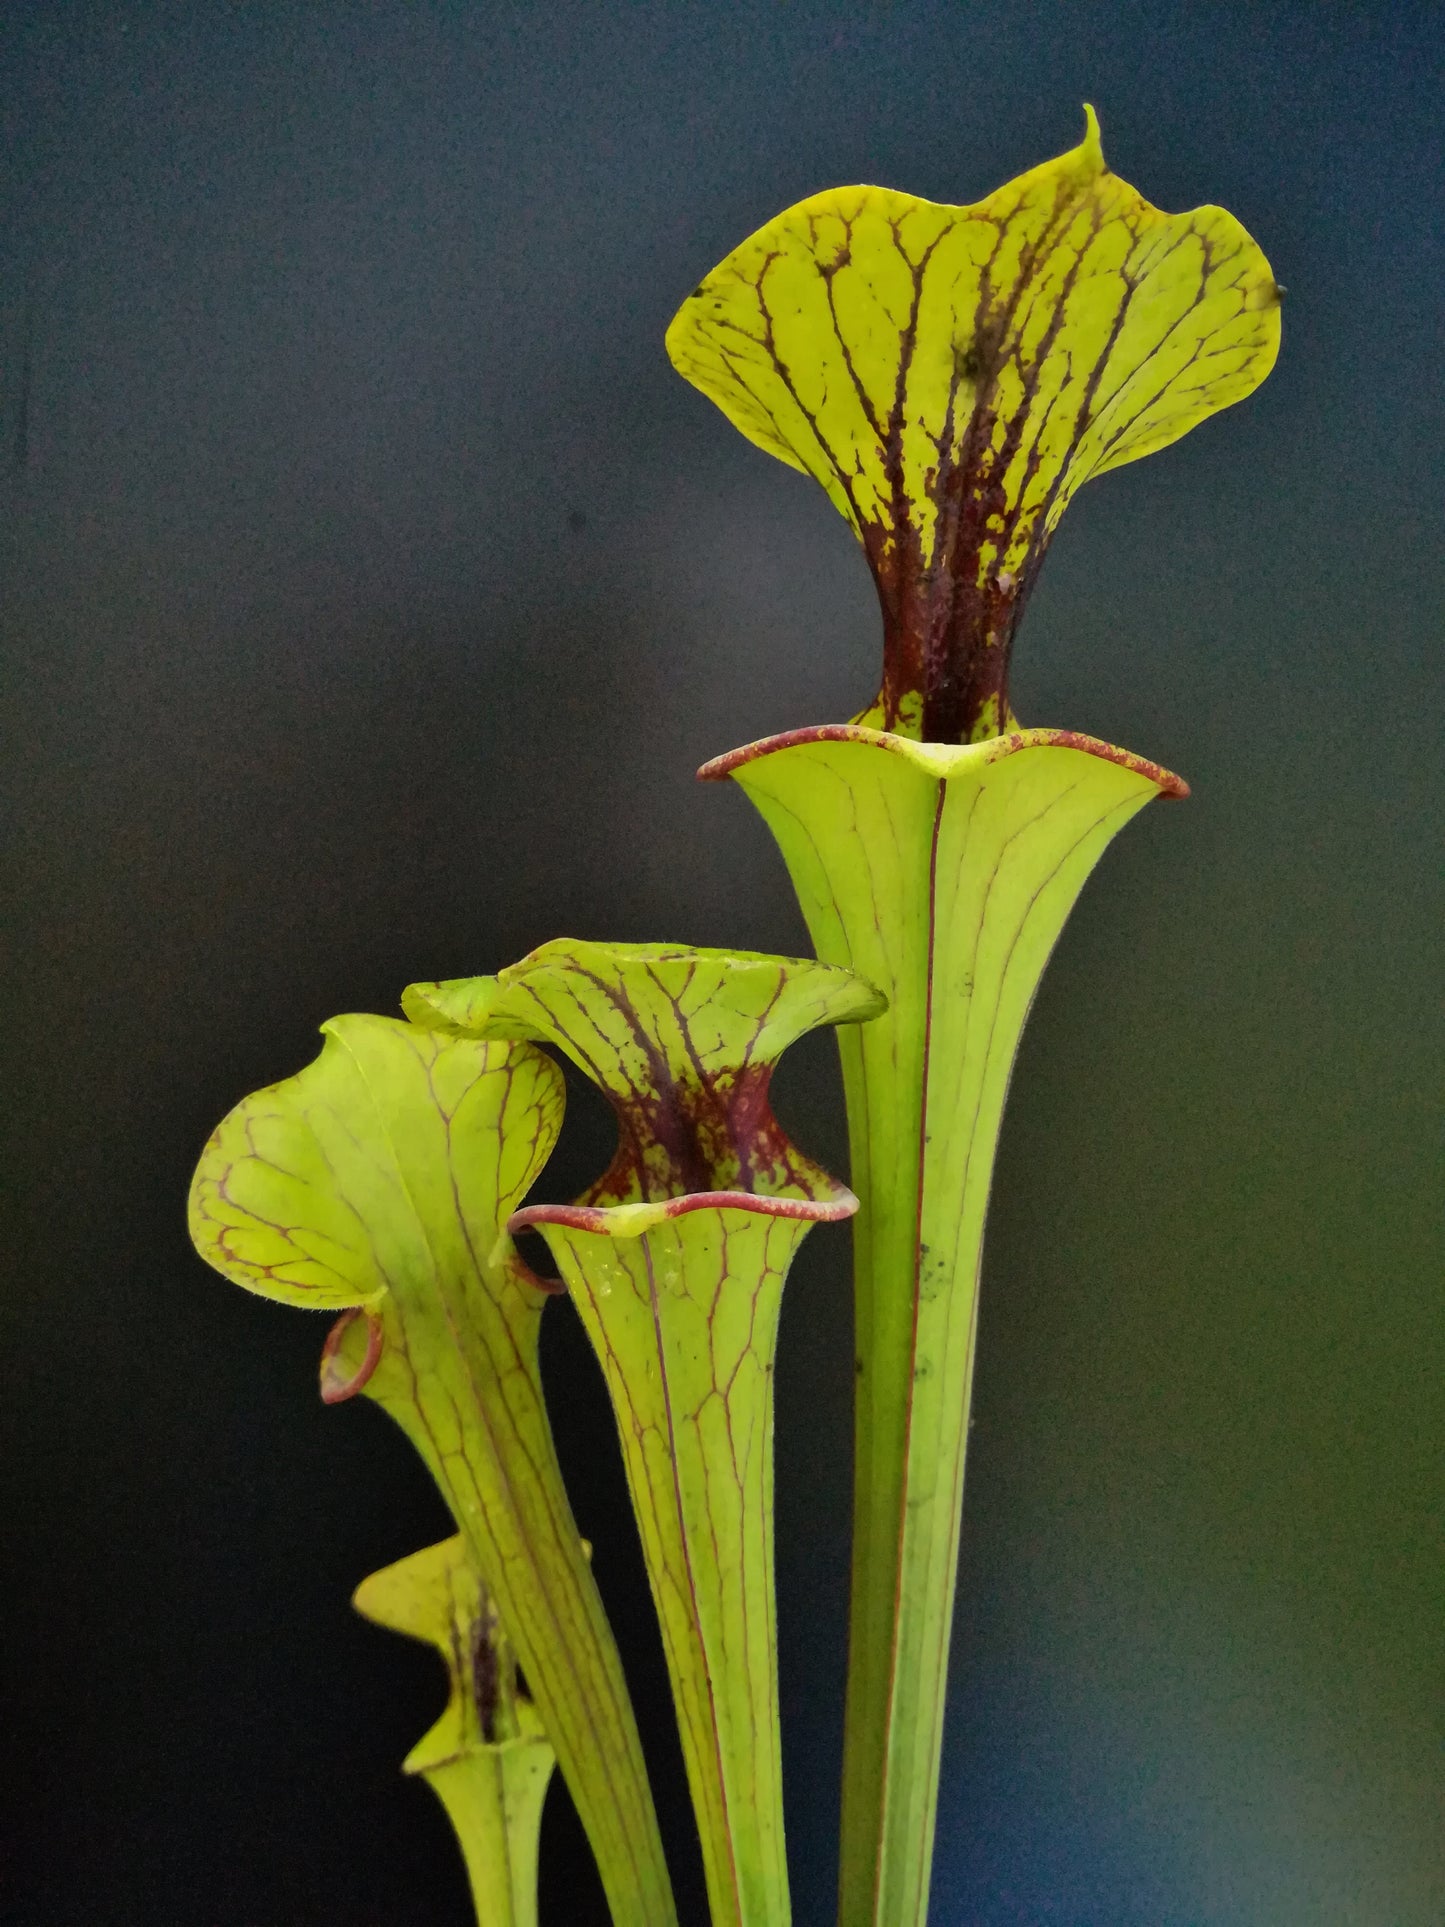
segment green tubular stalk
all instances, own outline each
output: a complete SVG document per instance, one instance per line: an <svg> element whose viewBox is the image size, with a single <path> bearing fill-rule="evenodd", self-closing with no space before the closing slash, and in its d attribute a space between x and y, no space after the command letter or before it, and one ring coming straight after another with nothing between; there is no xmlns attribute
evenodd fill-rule
<svg viewBox="0 0 1445 1927"><path fill-rule="evenodd" d="M853 725L778 737L719 759L702 773L737 780L764 816L782 849L820 958L856 969L889 997L883 1017L839 1033L849 1117L852 1182L862 1204L855 1226L857 1382L855 1504L839 1919L849 1927L893 1927L926 1919L977 1314L979 1265L994 1152L1014 1052L1043 967L1079 890L1113 834L1154 795L1186 793L1179 779L1129 754L1061 732L1031 731L964 748L921 744Z"/></svg>
<svg viewBox="0 0 1445 1927"><path fill-rule="evenodd" d="M321 1057L299 1075L248 1098L223 1121L204 1152L191 1189L191 1232L200 1254L231 1280L271 1298L342 1313L322 1356L322 1396L332 1403L362 1390L395 1418L436 1478L517 1653L594 1852L615 1919L671 1927L676 1917L641 1748L616 1648L563 1487L542 1395L538 1358L540 1318L548 1297L519 1261L504 1225L548 1157L560 1124L564 1093L559 1068L533 1046L448 1037L386 1018L351 1014L328 1022Z"/></svg>
<svg viewBox="0 0 1445 1927"><path fill-rule="evenodd" d="M513 1215L508 1229L536 1226L547 1239L607 1379L664 1644L703 1855L713 1927L785 1927L790 1915L784 1840L773 1580L773 1363L783 1283L796 1248L813 1222L851 1216L857 1200L787 1141L766 1102L774 1060L788 1043L820 1022L853 1025L882 1008L877 993L848 973L817 964L725 952L554 942L495 978L413 987L404 1003L414 1020L509 1037L544 1038L565 1052L603 1088L619 1120L619 1148L610 1168L577 1205L533 1205Z"/></svg>
<svg viewBox="0 0 1445 1927"><path fill-rule="evenodd" d="M379 1625L436 1646L447 1668L451 1688L445 1712L402 1763L404 1772L425 1778L445 1807L464 1855L478 1927L538 1927L538 1859L542 1812L555 1758L536 1709L520 1687L514 1658L466 1543L458 1536L411 1556L369 1577L354 1594L355 1609Z"/></svg>
<svg viewBox="0 0 1445 1927"><path fill-rule="evenodd" d="M849 1215L857 1206L847 1195L823 1202L749 1200L734 1193L731 1206L699 1198L605 1210L541 1206L520 1215L545 1235L605 1375L618 1423L628 1481L659 1617L698 1822L713 1927L784 1927L790 1916L783 1813L773 1572L773 1368L783 1287L796 1249L815 1221Z"/></svg>

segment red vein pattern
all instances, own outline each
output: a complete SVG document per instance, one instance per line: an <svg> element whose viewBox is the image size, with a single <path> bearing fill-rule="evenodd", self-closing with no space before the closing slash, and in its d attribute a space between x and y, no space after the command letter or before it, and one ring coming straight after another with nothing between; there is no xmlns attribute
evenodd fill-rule
<svg viewBox="0 0 1445 1927"><path fill-rule="evenodd" d="M862 1203L855 1227L857 1378L854 1543L840 1912L841 1927L912 1927L926 1916L977 1314L979 1265L994 1150L1015 1049L1048 954L1085 879L1114 833L1152 796L1187 794L1182 781L1143 759L1064 731L1025 731L968 747L920 744L855 725L793 732L718 758L701 773L737 779L768 822L786 860L820 957L861 971L887 992L889 1008L875 1023L839 1033L849 1114L852 1177Z"/></svg>
<svg viewBox="0 0 1445 1927"><path fill-rule="evenodd" d="M537 1352L543 1294L529 1283L503 1227L550 1153L561 1120L563 1093L559 1070L533 1046L458 1039L378 1017L349 1016L328 1023L323 1054L308 1070L243 1102L221 1125L202 1158L192 1189L191 1231L202 1256L235 1282L294 1304L366 1311L334 1333L323 1362L323 1389L355 1383L392 1415L431 1469L501 1614L590 1837L616 1917L670 1927L675 1917L640 1746L617 1655L565 1494L542 1399Z"/></svg>
<svg viewBox="0 0 1445 1927"><path fill-rule="evenodd" d="M664 945L613 946L564 940L553 941L492 979L412 986L405 1002L414 1019L547 1042L565 1053L604 1092L619 1123L619 1145L609 1168L588 1190L581 1203L606 1206L731 1189L751 1194L824 1200L838 1189L827 1175L790 1142L770 1109L769 1088L776 1060L790 1042L820 1024L859 1021L882 1007L870 985L814 962Z"/></svg>
<svg viewBox="0 0 1445 1927"><path fill-rule="evenodd" d="M813 1222L852 1215L857 1200L789 1142L767 1104L769 1081L780 1050L810 1027L874 1016L882 1001L854 976L815 963L663 946L614 947L558 941L487 983L414 986L406 1007L420 1021L477 1025L492 1034L543 1039L570 1056L606 1093L619 1123L619 1148L608 1169L576 1205L531 1205L513 1214L508 1229L541 1228L602 1366L612 1401L671 1677L715 1927L785 1927L788 1912L776 1674L772 1520L773 1363L783 1284L795 1250Z"/></svg>
<svg viewBox="0 0 1445 1927"><path fill-rule="evenodd" d="M1279 291L1264 255L1236 219L1215 206L1166 216L1106 168L1092 111L1084 143L970 206L944 206L871 185L830 190L789 208L735 249L685 302L667 334L673 363L754 442L820 481L860 538L877 586L884 622L884 669L878 698L859 720L935 743L979 740L1009 727L1008 674L1011 643L1052 534L1071 496L1085 480L1169 444L1202 419L1252 392L1273 365L1279 341Z"/></svg>

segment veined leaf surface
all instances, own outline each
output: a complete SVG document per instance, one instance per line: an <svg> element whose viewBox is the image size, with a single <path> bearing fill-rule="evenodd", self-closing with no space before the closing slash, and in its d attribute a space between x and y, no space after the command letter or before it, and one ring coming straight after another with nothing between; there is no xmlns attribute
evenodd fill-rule
<svg viewBox="0 0 1445 1927"><path fill-rule="evenodd" d="M417 1023L546 1041L567 1054L605 1093L619 1122L618 1154L579 1204L529 1204L510 1221L545 1235L607 1379L666 1654L700 1837L713 1927L786 1927L790 1904L784 1846L773 1575L773 1361L783 1286L794 1252L813 1222L851 1216L857 1200L788 1140L767 1102L774 1061L790 1042L820 1023L852 1023L878 1014L884 1000L852 973L810 961L661 945L616 946L558 940L491 978L412 986L403 1003Z"/></svg>
<svg viewBox="0 0 1445 1927"><path fill-rule="evenodd" d="M520 1263L504 1226L548 1158L563 1116L561 1071L533 1045L455 1037L378 1016L348 1015L328 1022L321 1057L298 1075L242 1101L221 1124L205 1150L191 1188L191 1232L198 1249L223 1275L270 1298L343 1312L323 1359L323 1394L333 1401L361 1389L390 1413L419 1451L445 1496L522 1662L618 1917L670 1927L675 1915L635 1723L616 1650L563 1487L541 1390L537 1342L545 1295Z"/></svg>
<svg viewBox="0 0 1445 1927"><path fill-rule="evenodd" d="M852 724L794 732L739 749L704 767L705 777L731 776L750 796L776 836L820 957L860 971L887 991L888 1008L874 1023L839 1030L849 1121L852 1180L862 1205L855 1223L855 1442L854 1537L840 1877L840 1927L922 1927L926 1920L976 1334L982 1244L995 1147L1017 1043L1050 951L1083 884L1114 834L1154 796L1186 794L1182 781L1144 759L1066 731L1028 731L969 746L919 743Z"/></svg>
<svg viewBox="0 0 1445 1927"><path fill-rule="evenodd" d="M1278 351L1279 291L1265 256L1237 220L1218 206L1165 215L1106 167L1092 108L1083 143L969 206L947 206L876 186L841 187L810 197L768 222L707 275L673 320L666 341L673 361L752 441L820 482L862 541L883 603L885 666L878 700L857 720L933 742L972 741L1007 728L1009 646L1050 537L1074 491L1089 478L1166 446L1208 416L1249 394L1269 372Z"/></svg>

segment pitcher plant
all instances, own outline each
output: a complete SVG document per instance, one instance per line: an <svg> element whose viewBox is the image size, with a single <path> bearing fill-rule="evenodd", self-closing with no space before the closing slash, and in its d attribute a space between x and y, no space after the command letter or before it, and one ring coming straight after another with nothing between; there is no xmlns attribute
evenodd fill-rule
<svg viewBox="0 0 1445 1927"><path fill-rule="evenodd" d="M205 1150L192 1190L191 1232L209 1263L253 1292L341 1314L323 1350L322 1397L337 1404L360 1392L387 1408L431 1468L458 1533L362 1584L358 1609L440 1648L453 1680L447 1712L406 1763L435 1786L460 1836L480 1923L533 1923L540 1811L554 1756L586 1828L618 1927L663 1927L677 1918L623 1672L555 1459L537 1359L538 1323L550 1296L565 1295L581 1320L607 1387L669 1671L714 1927L785 1927L790 1918L777 1686L773 1527L773 1363L787 1269L813 1223L853 1218L856 1355L854 1514L838 1911L839 1927L923 1927L927 1915L986 1213L1001 1119L1018 1041L1050 952L1082 887L1114 835L1151 799L1187 796L1186 783L1147 758L1061 727L1024 728L1009 697L1012 642L1060 516L1082 482L1163 447L1260 384L1278 353L1280 290L1258 245L1222 208L1166 216L1107 169L1092 108L1081 144L967 207L862 185L813 195L767 223L703 278L666 332L672 363L753 442L819 481L861 542L882 606L882 669L876 695L850 720L800 727L719 755L700 774L739 785L770 826L797 893L818 961L656 944L551 943L497 974L410 986L398 1019L335 1018L316 1064L233 1109ZM848 1117L850 1189L792 1145L769 1108L769 1079L780 1051L816 1025L837 1025ZM579 1200L531 1200L562 1123L564 1082L555 1052L599 1086L618 1121L617 1154ZM545 1238L561 1280L540 1280L513 1241L533 1228Z"/></svg>

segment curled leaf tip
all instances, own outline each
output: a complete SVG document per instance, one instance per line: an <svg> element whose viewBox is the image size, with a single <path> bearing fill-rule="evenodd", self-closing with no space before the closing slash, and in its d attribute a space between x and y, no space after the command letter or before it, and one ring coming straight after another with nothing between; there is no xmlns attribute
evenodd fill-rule
<svg viewBox="0 0 1445 1927"><path fill-rule="evenodd" d="M1010 646L1051 537L1071 496L1085 480L1165 446L1256 387L1273 365L1279 342L1278 289L1263 253L1235 218L1216 206L1165 215L1106 168L1095 110L1086 105L1084 141L970 206L947 206L872 185L833 189L790 207L734 250L682 305L666 336L672 362L755 443L818 480L859 536L878 588L884 623L884 670L877 699L858 720L923 740L967 743L1014 727L1008 696Z"/></svg>
<svg viewBox="0 0 1445 1927"><path fill-rule="evenodd" d="M324 1403L332 1405L347 1401L362 1391L371 1379L381 1358L384 1341L382 1321L364 1307L350 1307L341 1313L328 1334L323 1347L319 1375L320 1395ZM367 1331L364 1353L359 1364L349 1370L340 1355L350 1327L359 1316L365 1318Z"/></svg>
<svg viewBox="0 0 1445 1927"><path fill-rule="evenodd" d="M516 1140L541 1166L560 1128L563 1094L560 1070L542 1053L422 1029L386 1018L353 1013L327 1021L321 1055L306 1069L245 1099L230 1112L209 1140L193 1178L189 1214L192 1239L203 1258L226 1277L259 1295L320 1310L381 1309L400 1282L407 1289L428 1277L426 1234L417 1216L418 1196L403 1174L388 1121L394 1104L412 1142L446 1133L463 1114L468 1125L489 1123L493 1103L514 1104ZM488 1230L493 1239L532 1177L524 1159L504 1162L507 1188ZM443 1211L456 1209L450 1188L441 1189L436 1203Z"/></svg>

